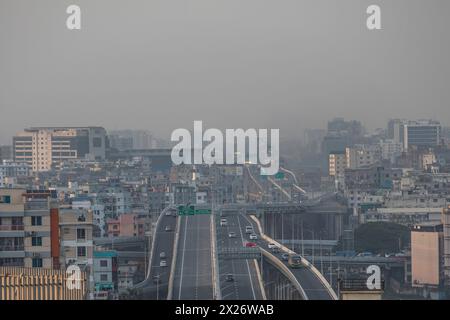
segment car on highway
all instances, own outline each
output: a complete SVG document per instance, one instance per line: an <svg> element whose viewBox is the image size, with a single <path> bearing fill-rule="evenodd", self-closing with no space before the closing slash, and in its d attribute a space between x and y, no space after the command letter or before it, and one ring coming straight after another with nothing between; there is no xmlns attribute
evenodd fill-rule
<svg viewBox="0 0 450 320"><path fill-rule="evenodd" d="M159 256L160 256L161 260L162 259L166 258L166 254L163 250L163 252L161 252Z"/></svg>
<svg viewBox="0 0 450 320"><path fill-rule="evenodd" d="M300 255L295 254L291 254L288 259L288 263L291 268L301 268L303 266L302 263L302 259Z"/></svg>
<svg viewBox="0 0 450 320"><path fill-rule="evenodd" d="M255 247L258 245L256 243L252 242L248 242L244 245L247 247Z"/></svg>
<svg viewBox="0 0 450 320"><path fill-rule="evenodd" d="M172 227L169 225L168 224L165 228L166 233L167 232L172 231Z"/></svg>
<svg viewBox="0 0 450 320"><path fill-rule="evenodd" d="M271 249L272 253L279 253L280 252L280 248L276 246Z"/></svg>
<svg viewBox="0 0 450 320"><path fill-rule="evenodd" d="M358 257L369 257L373 256L373 253L369 252L360 252L362 253L358 253L357 256Z"/></svg>
<svg viewBox="0 0 450 320"><path fill-rule="evenodd" d="M227 274L225 279L226 279L227 282L232 282L234 281L234 277L233 274Z"/></svg>
<svg viewBox="0 0 450 320"><path fill-rule="evenodd" d="M165 260L161 260L160 263L160 267L167 267L167 261Z"/></svg>
<svg viewBox="0 0 450 320"><path fill-rule="evenodd" d="M228 236L230 237L228 238L236 238L236 233L234 232L229 232Z"/></svg>
<svg viewBox="0 0 450 320"><path fill-rule="evenodd" d="M220 226L227 226L228 225L227 220L228 219L222 218L220 221Z"/></svg>
<svg viewBox="0 0 450 320"><path fill-rule="evenodd" d="M249 234L254 233L253 228L252 226L246 226L246 228L245 229L247 234Z"/></svg>
<svg viewBox="0 0 450 320"><path fill-rule="evenodd" d="M250 233L249 239L252 240L257 240L258 238L257 234L253 233L251 235Z"/></svg>
<svg viewBox="0 0 450 320"><path fill-rule="evenodd" d="M282 260L284 261L288 261L289 259L289 254L287 253L283 253L281 256Z"/></svg>
<svg viewBox="0 0 450 320"><path fill-rule="evenodd" d="M165 212L165 216L171 216L172 215L172 211L170 210L168 210Z"/></svg>
<svg viewBox="0 0 450 320"><path fill-rule="evenodd" d="M275 243L269 243L268 246L269 249L273 249L273 248L277 247Z"/></svg>

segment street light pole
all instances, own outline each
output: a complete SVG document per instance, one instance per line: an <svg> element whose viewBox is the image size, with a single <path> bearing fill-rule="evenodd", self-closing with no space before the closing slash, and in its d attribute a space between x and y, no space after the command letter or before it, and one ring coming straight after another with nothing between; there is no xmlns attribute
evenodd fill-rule
<svg viewBox="0 0 450 320"><path fill-rule="evenodd" d="M302 256L304 256L304 244L303 229L303 218L301 221L301 244Z"/></svg>
<svg viewBox="0 0 450 320"><path fill-rule="evenodd" d="M156 300L159 300L159 283L161 274L160 276L159 272L156 276L156 283L157 295Z"/></svg>
<svg viewBox="0 0 450 320"><path fill-rule="evenodd" d="M323 264L322 249L322 245L321 240L322 242L322 231L320 231L319 236L319 240L320 254L320 258L321 272L323 275Z"/></svg>

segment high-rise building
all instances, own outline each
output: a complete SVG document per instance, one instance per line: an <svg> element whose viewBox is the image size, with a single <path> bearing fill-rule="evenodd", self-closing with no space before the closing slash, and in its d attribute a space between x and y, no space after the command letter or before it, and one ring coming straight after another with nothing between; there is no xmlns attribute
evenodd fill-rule
<svg viewBox="0 0 450 320"><path fill-rule="evenodd" d="M404 124L407 123L407 120L401 119L392 119L388 121L387 134L387 138L392 140L396 143L400 143L403 144L404 140Z"/></svg>
<svg viewBox="0 0 450 320"><path fill-rule="evenodd" d="M156 147L157 143L153 136L151 132L144 130L118 130L116 131L111 131L109 136L110 140L111 147L116 149L120 151L131 150L136 150L151 149Z"/></svg>
<svg viewBox="0 0 450 320"><path fill-rule="evenodd" d="M39 127L26 129L16 135L13 139L14 160L18 162L25 162L30 165L33 171L37 172L48 171L54 166L66 160L75 159L89 159L93 160L105 158L106 147L107 143L106 130L100 127Z"/></svg>
<svg viewBox="0 0 450 320"><path fill-rule="evenodd" d="M434 147L441 144L441 126L439 122L431 120L419 120L417 121L409 121L403 126L404 132L404 142L403 140L404 150L407 151L410 146L425 147Z"/></svg>

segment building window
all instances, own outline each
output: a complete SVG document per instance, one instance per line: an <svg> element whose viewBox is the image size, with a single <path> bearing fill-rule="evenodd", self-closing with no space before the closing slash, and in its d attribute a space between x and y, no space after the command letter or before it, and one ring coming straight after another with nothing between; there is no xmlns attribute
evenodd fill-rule
<svg viewBox="0 0 450 320"><path fill-rule="evenodd" d="M100 275L100 279L102 282L106 282L108 279L108 275L106 274L102 274Z"/></svg>
<svg viewBox="0 0 450 320"><path fill-rule="evenodd" d="M32 237L32 246L42 246L42 237Z"/></svg>
<svg viewBox="0 0 450 320"><path fill-rule="evenodd" d="M86 234L85 229L77 229L77 240L85 240L86 238Z"/></svg>
<svg viewBox="0 0 450 320"><path fill-rule="evenodd" d="M100 267L107 267L108 265L108 261L106 260L100 260Z"/></svg>
<svg viewBox="0 0 450 320"><path fill-rule="evenodd" d="M31 218L31 222L32 226L41 226L42 224L42 217L40 216L32 216Z"/></svg>
<svg viewBox="0 0 450 320"><path fill-rule="evenodd" d="M32 261L32 267L35 268L41 268L43 267L43 263L42 258L33 258Z"/></svg>
<svg viewBox="0 0 450 320"><path fill-rule="evenodd" d="M80 257L86 257L86 247L82 246L78 247L77 248L77 256Z"/></svg>
<svg viewBox="0 0 450 320"><path fill-rule="evenodd" d="M0 196L0 203L6 204L10 204L11 202L11 197L9 196Z"/></svg>
<svg viewBox="0 0 450 320"><path fill-rule="evenodd" d="M97 148L101 148L102 146L102 140L103 139L97 137L93 138L93 147Z"/></svg>

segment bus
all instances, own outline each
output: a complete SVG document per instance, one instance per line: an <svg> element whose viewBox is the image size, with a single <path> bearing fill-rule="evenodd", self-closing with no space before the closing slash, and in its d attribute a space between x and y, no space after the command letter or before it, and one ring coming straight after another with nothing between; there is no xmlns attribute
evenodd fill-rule
<svg viewBox="0 0 450 320"><path fill-rule="evenodd" d="M291 254L288 259L288 265L292 268L299 268L303 266L302 263L302 257L300 255L292 254Z"/></svg>

